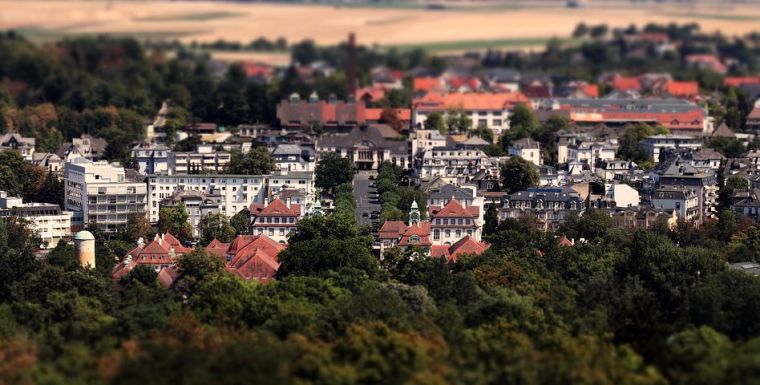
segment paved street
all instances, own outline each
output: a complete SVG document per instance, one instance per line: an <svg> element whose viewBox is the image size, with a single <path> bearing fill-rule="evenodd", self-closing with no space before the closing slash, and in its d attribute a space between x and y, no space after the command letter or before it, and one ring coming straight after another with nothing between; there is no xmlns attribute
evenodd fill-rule
<svg viewBox="0 0 760 385"><path fill-rule="evenodd" d="M377 202L371 193L375 192L375 189L369 186L375 181L369 179L370 174L358 173L353 180L354 195L356 203L356 217L357 223L361 226L371 224L371 213L374 211L380 211L380 204L370 202ZM367 216L362 216L365 212Z"/></svg>

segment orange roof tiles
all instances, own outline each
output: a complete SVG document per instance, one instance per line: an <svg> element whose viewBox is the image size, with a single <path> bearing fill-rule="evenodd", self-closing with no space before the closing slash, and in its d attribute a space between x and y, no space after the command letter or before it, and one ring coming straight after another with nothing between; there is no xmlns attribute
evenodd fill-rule
<svg viewBox="0 0 760 385"><path fill-rule="evenodd" d="M250 210L253 215L262 216L301 216L301 204L291 204L290 208L278 198L276 198L265 207L259 204L251 204Z"/></svg>
<svg viewBox="0 0 760 385"><path fill-rule="evenodd" d="M688 97L695 96L699 94L699 87L697 82L693 81L668 81L665 85L665 91L669 94L675 96Z"/></svg>
<svg viewBox="0 0 760 385"><path fill-rule="evenodd" d="M476 241L475 239L468 235L450 246L431 246L431 257L444 257L449 261L456 262L459 256L467 254L478 255L486 251L491 246L485 243Z"/></svg>
<svg viewBox="0 0 760 385"><path fill-rule="evenodd" d="M379 121L381 117L382 113L384 109L382 108L367 108L365 114L367 121ZM393 109L393 110L401 121L411 121L411 110L403 108Z"/></svg>
<svg viewBox="0 0 760 385"><path fill-rule="evenodd" d="M522 103L530 105L530 101L525 95L519 92L479 93L474 92L464 93L449 93L429 92L421 97L413 100L413 105L415 109L422 110L441 111L453 109L474 110L498 110L511 109L514 105Z"/></svg>
<svg viewBox="0 0 760 385"><path fill-rule="evenodd" d="M383 225L379 231L379 238L384 239L396 239L403 235L406 230L406 224L402 221L385 221Z"/></svg>
<svg viewBox="0 0 760 385"><path fill-rule="evenodd" d="M476 206L463 207L456 199L451 199L444 207L440 208L436 206L431 206L429 210L432 218L477 218L479 213Z"/></svg>
<svg viewBox="0 0 760 385"><path fill-rule="evenodd" d="M426 221L423 221L418 224L414 224L407 227L399 242L399 246L431 246L432 244L431 239L430 241L431 227L430 222ZM419 238L418 242L411 241L411 237L415 236Z"/></svg>
<svg viewBox="0 0 760 385"><path fill-rule="evenodd" d="M732 87L739 87L743 85L750 84L760 84L760 76L748 76L744 77L726 77L724 80L724 85Z"/></svg>
<svg viewBox="0 0 760 385"><path fill-rule="evenodd" d="M618 77L613 80L612 87L618 91L624 91L633 90L640 91L642 87L640 82L638 78L634 77Z"/></svg>
<svg viewBox="0 0 760 385"><path fill-rule="evenodd" d="M441 88L442 83L440 79L436 77L417 77L413 79L413 91L421 91L426 92L439 89Z"/></svg>

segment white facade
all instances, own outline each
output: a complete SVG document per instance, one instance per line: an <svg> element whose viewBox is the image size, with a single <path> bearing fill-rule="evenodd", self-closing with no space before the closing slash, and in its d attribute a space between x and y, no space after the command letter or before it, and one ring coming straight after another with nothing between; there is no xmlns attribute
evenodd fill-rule
<svg viewBox="0 0 760 385"><path fill-rule="evenodd" d="M161 200L171 196L176 192L182 190L192 190L221 196L221 212L229 217L244 209L248 208L252 203L263 203L265 198L286 189L294 189L303 190L307 196L313 197L314 191L314 182L313 174L297 172L287 173L276 173L265 175L153 175L148 177L148 217L151 222L157 222L159 214Z"/></svg>
<svg viewBox="0 0 760 385"><path fill-rule="evenodd" d="M500 137L502 133L510 128L509 121L510 111L506 109L496 110L471 110L465 109L461 112L472 120L472 128L485 127L491 129L495 138ZM440 111L436 111L413 109L412 118L413 127L419 127L424 128L428 116L433 113L440 113L443 117L445 122L448 115L447 110Z"/></svg>
<svg viewBox="0 0 760 385"><path fill-rule="evenodd" d="M146 210L146 184L141 180L128 181L124 168L103 161L93 162L83 158L79 158L72 162L66 163L64 171L65 187L65 209L73 212L77 222L81 220L81 224L96 223L101 230L108 232L116 232L118 228L126 225L129 214L136 213L144 215Z"/></svg>
<svg viewBox="0 0 760 385"><path fill-rule="evenodd" d="M597 160L609 161L614 160L618 149L618 145L616 140L613 141L586 141L576 144L568 144L562 143L558 145L558 155L566 154L561 162L558 158L558 163L579 162L587 164L593 172Z"/></svg>
<svg viewBox="0 0 760 385"><path fill-rule="evenodd" d="M138 167L138 171L142 174L167 174L169 171L169 155L170 151L165 145L145 144L140 144L132 148L131 156L135 161Z"/></svg>
<svg viewBox="0 0 760 385"><path fill-rule="evenodd" d="M436 130L431 130L421 129L416 131L413 133L412 144L412 154L416 155L419 153L423 153L429 149L444 147L446 146L446 137Z"/></svg>
<svg viewBox="0 0 760 385"><path fill-rule="evenodd" d="M499 165L497 161L488 157L483 151L471 149L460 149L435 148L425 150L423 155L419 173L421 179L431 179L437 176L443 177L446 181L462 183L466 177L476 174L479 170L490 170L492 175L498 178L499 172Z"/></svg>
<svg viewBox="0 0 760 385"><path fill-rule="evenodd" d="M616 184L618 183L606 186L606 197L614 200L616 208L627 208L638 207L640 200L640 195L638 191L630 186L625 184Z"/></svg>
<svg viewBox="0 0 760 385"><path fill-rule="evenodd" d="M699 196L693 191L687 189L683 190L660 189L656 191L652 197L652 204L655 208L667 210L674 210L677 214L679 219L687 221L694 220L698 220L700 216Z"/></svg>
<svg viewBox="0 0 760 385"><path fill-rule="evenodd" d="M538 166L543 164L540 149L538 142L528 139L522 139L514 142L508 148L508 155L519 157Z"/></svg>
<svg viewBox="0 0 760 385"><path fill-rule="evenodd" d="M30 230L36 233L41 240L48 248L52 248L56 246L59 240L71 237L71 212L62 211L58 205L45 203L23 203L21 197L9 197L6 192L0 190L0 217L15 214L30 222Z"/></svg>
<svg viewBox="0 0 760 385"><path fill-rule="evenodd" d="M694 150L700 150L703 144L696 137L681 135L657 135L646 138L639 143L639 148L643 149L648 155L652 157L654 161L659 161L660 150L668 148L686 148Z"/></svg>

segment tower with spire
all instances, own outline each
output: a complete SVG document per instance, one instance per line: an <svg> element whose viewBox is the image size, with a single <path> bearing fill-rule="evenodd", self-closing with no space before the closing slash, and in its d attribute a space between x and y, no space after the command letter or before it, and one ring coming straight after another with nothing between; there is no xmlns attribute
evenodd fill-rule
<svg viewBox="0 0 760 385"><path fill-rule="evenodd" d="M421 217L418 205L416 201L416 200L412 203L409 214L408 223L410 226L415 224L419 225L420 221L421 221Z"/></svg>

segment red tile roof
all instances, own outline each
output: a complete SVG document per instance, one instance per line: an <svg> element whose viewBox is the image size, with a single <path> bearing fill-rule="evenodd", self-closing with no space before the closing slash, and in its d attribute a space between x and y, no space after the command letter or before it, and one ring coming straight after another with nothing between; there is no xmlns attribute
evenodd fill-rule
<svg viewBox="0 0 760 385"><path fill-rule="evenodd" d="M169 288L177 278L178 274L176 267L163 267L159 272L157 278L158 282L161 286L165 288Z"/></svg>
<svg viewBox="0 0 760 385"><path fill-rule="evenodd" d="M262 205L254 203L250 207L250 211L253 215L266 217L269 216L301 216L301 204L291 204L290 208L278 198L276 198L265 207Z"/></svg>
<svg viewBox="0 0 760 385"><path fill-rule="evenodd" d="M443 111L452 109L475 110L499 110L510 109L517 104L525 104L530 105L530 100L523 94L519 92L479 93L474 92L464 93L451 93L429 92L421 97L413 100L412 104L415 109L427 111Z"/></svg>
<svg viewBox="0 0 760 385"><path fill-rule="evenodd" d="M694 64L698 64L702 66L707 67L719 73L724 73L728 70L726 67L717 56L708 54L692 54L685 57L686 63Z"/></svg>
<svg viewBox="0 0 760 385"><path fill-rule="evenodd" d="M402 221L385 221L383 225L379 231L379 239L397 239L403 235L406 230L406 224Z"/></svg>
<svg viewBox="0 0 760 385"><path fill-rule="evenodd" d="M724 83L726 86L737 87L748 84L760 84L760 76L747 76L745 77L727 77L724 79Z"/></svg>
<svg viewBox="0 0 760 385"><path fill-rule="evenodd" d="M440 89L442 84L441 78L433 77L417 77L413 79L413 91L421 91L426 92Z"/></svg>
<svg viewBox="0 0 760 385"><path fill-rule="evenodd" d="M382 113L384 109L382 108L367 108L366 111L366 119L369 121L379 121L381 117ZM400 108L398 109L393 109L393 110L401 121L411 121L411 109Z"/></svg>
<svg viewBox="0 0 760 385"><path fill-rule="evenodd" d="M379 101L385 98L385 89L381 87L363 87L365 88L357 89L355 97L357 101Z"/></svg>
<svg viewBox="0 0 760 385"><path fill-rule="evenodd" d="M618 91L622 91L633 90L640 91L642 87L640 82L638 78L634 77L618 77L613 80L612 87Z"/></svg>
<svg viewBox="0 0 760 385"><path fill-rule="evenodd" d="M272 74L272 67L268 65L262 63L252 62L242 62L241 65L243 70L248 78L257 77L269 78Z"/></svg>
<svg viewBox="0 0 760 385"><path fill-rule="evenodd" d="M430 222L426 221L422 221L418 224L414 224L407 227L399 242L399 246L432 246L432 242L430 239L431 230L431 226ZM411 242L410 239L413 235L419 237L419 242Z"/></svg>
<svg viewBox="0 0 760 385"><path fill-rule="evenodd" d="M438 206L432 206L429 208L430 218L477 218L479 214L478 208L474 206L463 207L456 199L451 199L445 206L441 208Z"/></svg>
<svg viewBox="0 0 760 385"><path fill-rule="evenodd" d="M690 97L695 96L699 94L699 87L697 81L668 81L665 85L665 91L669 94L674 96L685 97Z"/></svg>
<svg viewBox="0 0 760 385"><path fill-rule="evenodd" d="M468 235L450 246L431 246L431 257L444 257L448 260L455 263L459 256L467 254L477 255L481 254L491 246L485 243L476 241L475 239Z"/></svg>
<svg viewBox="0 0 760 385"><path fill-rule="evenodd" d="M266 282L272 279L280 265L277 255L286 247L264 235L240 235L234 239L226 253L231 254L232 258L227 264L226 269L246 279L255 279Z"/></svg>
<svg viewBox="0 0 760 385"><path fill-rule="evenodd" d="M558 242L561 246L570 247L574 246L573 245L573 242L568 239L565 235L562 235Z"/></svg>
<svg viewBox="0 0 760 385"><path fill-rule="evenodd" d="M204 248L209 254L214 255L222 259L226 259L226 254L228 249L230 245L229 243L223 243L217 240L218 239L214 239Z"/></svg>
<svg viewBox="0 0 760 385"><path fill-rule="evenodd" d="M595 84L588 84L581 88L581 90L589 97L594 98L598 98L600 94L599 90L599 86Z"/></svg>

